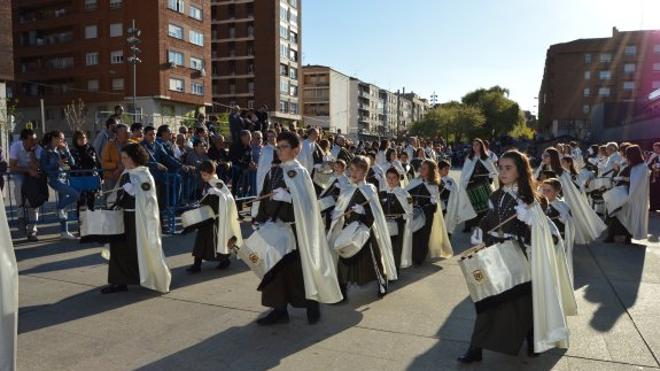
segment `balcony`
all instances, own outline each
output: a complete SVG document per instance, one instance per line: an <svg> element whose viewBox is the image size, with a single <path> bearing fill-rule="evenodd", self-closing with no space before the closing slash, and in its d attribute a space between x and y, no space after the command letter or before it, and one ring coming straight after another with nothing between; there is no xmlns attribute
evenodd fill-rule
<svg viewBox="0 0 660 371"><path fill-rule="evenodd" d="M72 12L71 8L67 7L55 7L57 8L41 9L37 9L29 11L20 12L17 17L17 23L21 24L25 24L57 18L65 17L67 15L71 14Z"/></svg>
<svg viewBox="0 0 660 371"><path fill-rule="evenodd" d="M53 45L67 43L73 41L73 31L66 31L64 32L60 32L47 34L34 37L30 37L26 34L22 35L23 37L20 38L20 45L28 47L37 46Z"/></svg>

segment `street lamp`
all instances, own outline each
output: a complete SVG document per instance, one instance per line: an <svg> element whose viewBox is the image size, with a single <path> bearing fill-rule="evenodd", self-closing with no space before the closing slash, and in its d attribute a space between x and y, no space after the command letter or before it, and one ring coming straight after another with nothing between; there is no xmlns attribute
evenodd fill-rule
<svg viewBox="0 0 660 371"><path fill-rule="evenodd" d="M132 26L127 30L128 36L126 40L128 44L131 51L132 55L127 58L128 63L132 64L133 80L133 109L134 113L137 113L137 102L136 104L137 96L136 92L137 88L136 80L137 65L143 61L137 56L143 52L136 46L142 42L139 38L141 34L141 30L137 28L135 22L135 18L132 21Z"/></svg>

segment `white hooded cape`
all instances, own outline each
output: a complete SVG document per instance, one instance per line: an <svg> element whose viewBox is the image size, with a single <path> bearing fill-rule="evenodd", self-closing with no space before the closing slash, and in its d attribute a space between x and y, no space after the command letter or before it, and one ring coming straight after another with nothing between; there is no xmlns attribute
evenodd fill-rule
<svg viewBox="0 0 660 371"><path fill-rule="evenodd" d="M432 258L448 258L453 256L453 251L446 227L441 205L440 194L437 186L432 184L423 182L422 178L415 178L406 189L407 192L423 183L429 192L433 201L437 206L434 216L428 243L429 249L429 256ZM412 251L407 256L402 253L401 262L401 267L407 267L412 265Z"/></svg>
<svg viewBox="0 0 660 371"><path fill-rule="evenodd" d="M256 185L257 189L257 194L261 194L263 183L267 173L271 169L274 156L274 149L272 145L269 144L262 147L262 151L257 165Z"/></svg>
<svg viewBox="0 0 660 371"><path fill-rule="evenodd" d="M388 188L387 182L386 173L389 168L394 168L403 178L400 182L402 188L405 188L409 183L406 171L399 159L391 162L386 161L379 165L377 161L378 169L374 168L374 171L380 171L379 186L379 190L382 191Z"/></svg>
<svg viewBox="0 0 660 371"><path fill-rule="evenodd" d="M446 208L447 212L445 216L445 222L447 233L452 233L457 225L463 222L477 217L477 216L464 188L463 188L449 176L443 178L445 184L445 188L450 191L447 207Z"/></svg>
<svg viewBox="0 0 660 371"><path fill-rule="evenodd" d="M606 230L606 226L593 209L589 205L588 201L584 194L577 189L574 184L568 171L564 171L559 178L562 188L562 192L564 200L568 205L572 213L575 226L575 244L586 244L598 238L602 232Z"/></svg>
<svg viewBox="0 0 660 371"><path fill-rule="evenodd" d="M406 154L407 152L408 157L408 161L411 161L415 156L416 152L416 148L410 144L408 144L405 149Z"/></svg>
<svg viewBox="0 0 660 371"><path fill-rule="evenodd" d="M531 214L531 242L530 259L532 275L533 322L534 330L534 351L540 353L555 347L568 347L569 331L566 316L577 314L577 306L569 275L563 248L556 248L552 236L551 224L538 203L534 202L528 209Z"/></svg>
<svg viewBox="0 0 660 371"><path fill-rule="evenodd" d="M494 180L491 188L494 190L499 188L498 183L498 172L493 163L488 159L484 160L476 156L472 159L466 157L464 165L461 172L460 186L464 189L467 189L468 184L478 160L480 161L484 167L488 170L489 174L489 178Z"/></svg>
<svg viewBox="0 0 660 371"><path fill-rule="evenodd" d="M302 265L306 299L324 303L335 303L341 301L343 297L340 290L333 258L329 249L313 183L307 170L296 160L291 160L280 165L284 172L284 180L292 197L295 220L297 241Z"/></svg>
<svg viewBox="0 0 660 371"><path fill-rule="evenodd" d="M2 195L0 195L0 370L5 371L15 371L16 365L17 330L18 314L18 270L14 250L7 219Z"/></svg>
<svg viewBox="0 0 660 371"><path fill-rule="evenodd" d="M217 218L219 218L216 245L216 252L219 254L229 254L230 250L227 244L232 237L236 237L235 245L241 247L243 243L241 231L238 219L238 211L232 194L222 180L215 177L209 181L210 187L208 193L218 196L218 213Z"/></svg>
<svg viewBox="0 0 660 371"><path fill-rule="evenodd" d="M623 158L619 152L614 152L608 157L602 172L599 176L609 176L611 177L615 175L613 171L616 164L620 168L624 161Z"/></svg>
<svg viewBox="0 0 660 371"><path fill-rule="evenodd" d="M628 200L616 216L623 225L632 236L636 240L646 239L648 232L649 210L650 189L650 172L645 163L641 163L631 168L630 175L630 183Z"/></svg>
<svg viewBox="0 0 660 371"><path fill-rule="evenodd" d="M154 180L147 167L141 166L126 171L136 191L135 198L135 215L138 263L140 276L140 286L163 293L169 292L171 273L166 263L162 247L162 241L159 209Z"/></svg>
<svg viewBox="0 0 660 371"><path fill-rule="evenodd" d="M308 172L308 173L312 174L312 170L314 165L314 159L313 154L317 144L309 139L304 139L301 145L301 150L298 155L297 159L301 164Z"/></svg>
<svg viewBox="0 0 660 371"><path fill-rule="evenodd" d="M388 193L392 193L396 196L404 211L404 217L405 222L403 231L399 231L399 234L403 233L402 252L402 256L412 257L412 232L411 225L413 218L413 207L409 200L410 195L403 187L398 187L391 189L388 187L385 191ZM402 264L402 268L409 267L411 259L408 259L408 264L404 267Z"/></svg>
<svg viewBox="0 0 660 371"><path fill-rule="evenodd" d="M339 197L336 203L332 222L328 234L328 242L332 247L336 239L341 232L343 228L345 217L343 216L355 192L359 190L363 194L371 209L374 218L374 222L371 228L379 248L381 259L381 263L387 280L392 281L397 279L397 272L391 245L391 241L384 213L380 204L378 194L374 186L363 181L358 184L350 183L342 189ZM340 217L334 218L335 214Z"/></svg>
<svg viewBox="0 0 660 371"><path fill-rule="evenodd" d="M563 244L565 251L569 275L572 283L574 282L573 250L575 239L575 226L572 214L570 208L566 202L561 199L557 198L551 204L559 213L560 222L564 223L564 239Z"/></svg>

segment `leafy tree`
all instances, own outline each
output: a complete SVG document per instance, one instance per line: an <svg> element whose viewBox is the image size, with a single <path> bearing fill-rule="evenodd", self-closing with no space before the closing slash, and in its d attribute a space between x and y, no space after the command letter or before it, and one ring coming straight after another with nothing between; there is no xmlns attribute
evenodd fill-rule
<svg viewBox="0 0 660 371"><path fill-rule="evenodd" d="M517 127L525 126L525 119L518 104L514 101L508 98L509 90L499 86L495 86L488 89L478 89L467 94L462 99L462 103L468 105L479 107L486 119L480 135L488 138L492 138L507 134Z"/></svg>

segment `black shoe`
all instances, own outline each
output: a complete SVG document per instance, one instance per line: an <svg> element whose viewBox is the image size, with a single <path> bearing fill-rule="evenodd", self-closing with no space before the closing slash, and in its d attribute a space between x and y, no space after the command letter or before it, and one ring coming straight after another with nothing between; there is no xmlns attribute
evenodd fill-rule
<svg viewBox="0 0 660 371"><path fill-rule="evenodd" d="M383 286L381 289L381 285L378 285L377 290L377 297L380 299L384 297L387 293L387 287Z"/></svg>
<svg viewBox="0 0 660 371"><path fill-rule="evenodd" d="M460 362L465 364L469 364L474 362L478 362L482 361L482 349L480 348L474 347L470 347L465 354L464 354L457 359Z"/></svg>
<svg viewBox="0 0 660 371"><path fill-rule="evenodd" d="M216 268L216 269L221 270L227 269L230 266L231 262L228 258L219 262L219 263Z"/></svg>
<svg viewBox="0 0 660 371"><path fill-rule="evenodd" d="M528 348L527 352L527 356L531 358L535 358L540 356L540 353L538 353L534 352L533 348Z"/></svg>
<svg viewBox="0 0 660 371"><path fill-rule="evenodd" d="M197 273L201 272L201 266L197 265L193 265L186 269L187 272L193 273Z"/></svg>
<svg viewBox="0 0 660 371"><path fill-rule="evenodd" d="M313 325L319 322L321 315L319 305L320 304L316 303L307 307L307 314L308 324Z"/></svg>
<svg viewBox="0 0 660 371"><path fill-rule="evenodd" d="M629 237L626 237L625 242L626 245L630 245L632 244L631 237L627 236Z"/></svg>
<svg viewBox="0 0 660 371"><path fill-rule="evenodd" d="M100 290L101 294L109 294L118 292L127 291L128 290L127 285L123 285L111 284Z"/></svg>
<svg viewBox="0 0 660 371"><path fill-rule="evenodd" d="M287 311L279 309L273 309L269 314L264 317L260 318L256 321L258 325L267 326L284 323L289 323L289 316Z"/></svg>
<svg viewBox="0 0 660 371"><path fill-rule="evenodd" d="M608 235L604 241L606 243L612 243L616 242L614 240L614 236L612 235Z"/></svg>

